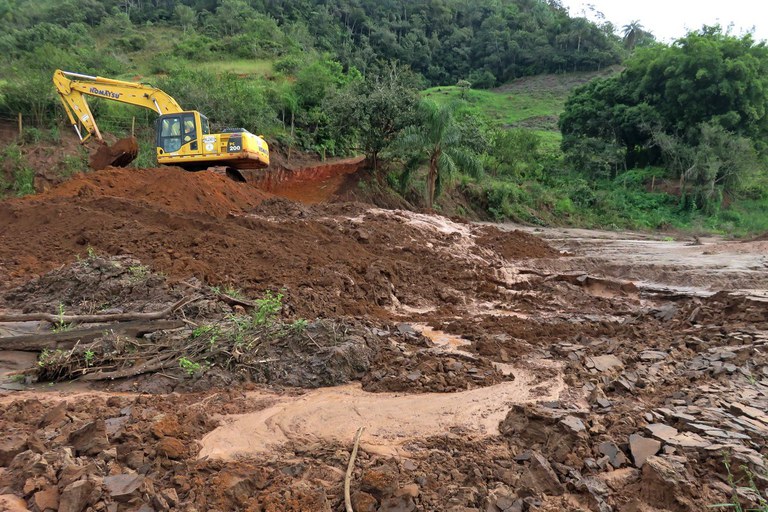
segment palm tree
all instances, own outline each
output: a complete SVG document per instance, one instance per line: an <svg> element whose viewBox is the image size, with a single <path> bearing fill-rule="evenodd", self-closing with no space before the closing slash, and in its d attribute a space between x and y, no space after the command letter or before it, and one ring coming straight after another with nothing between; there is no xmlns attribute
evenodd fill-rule
<svg viewBox="0 0 768 512"><path fill-rule="evenodd" d="M403 174L407 175L418 165L428 164L426 191L427 206L432 208L436 196L460 169L474 176L479 176L482 172L481 160L464 146L460 126L454 116L454 108L451 104L439 105L432 101L424 100L419 105L420 123L405 129L395 146L411 157Z"/></svg>
<svg viewBox="0 0 768 512"><path fill-rule="evenodd" d="M623 41L626 48L630 51L634 49L645 33L644 27L642 25L638 20L634 20L623 27Z"/></svg>

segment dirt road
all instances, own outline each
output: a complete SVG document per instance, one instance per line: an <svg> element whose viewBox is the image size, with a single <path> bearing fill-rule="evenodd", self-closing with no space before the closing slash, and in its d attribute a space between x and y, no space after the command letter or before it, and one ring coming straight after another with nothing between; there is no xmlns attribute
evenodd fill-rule
<svg viewBox="0 0 768 512"><path fill-rule="evenodd" d="M280 199L250 185L238 186L216 175L126 170L82 176L35 198L0 202L0 320L0 346L16 350L0 350L0 503L9 510L175 510L342 511L344 474L354 431L366 426L351 482L354 511L699 510L717 503L757 504L763 487L768 426L768 275L765 241L744 243L705 239L702 245L637 234L477 225L424 214L379 209L359 204L300 204ZM92 327L68 321L71 315L152 314L176 303L160 328L154 319L131 329L114 320ZM19 323L19 313L52 313L57 322Z"/></svg>

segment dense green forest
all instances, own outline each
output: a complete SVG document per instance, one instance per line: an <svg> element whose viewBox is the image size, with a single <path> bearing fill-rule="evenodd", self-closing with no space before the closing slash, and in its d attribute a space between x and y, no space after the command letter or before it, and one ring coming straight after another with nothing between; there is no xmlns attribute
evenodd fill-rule
<svg viewBox="0 0 768 512"><path fill-rule="evenodd" d="M764 45L708 26L669 45L658 44L637 22L623 28L571 16L556 0L151 0L0 0L0 118L9 121L22 112L26 121L25 139L1 152L0 192L23 194L32 191L23 153L42 139L55 142L66 127L50 79L55 68L152 83L174 96L185 107L206 113L215 128L241 126L265 135L276 152L312 151L322 158L364 153L370 159L373 185L392 189L419 206L450 207L449 194L461 195L474 209L499 220L609 227L706 229L740 233L768 229L768 200L764 164L768 57ZM95 99L91 105L103 131L121 136L135 123L143 146L140 165L152 165L151 111ZM70 159L64 166L71 173L78 163Z"/></svg>

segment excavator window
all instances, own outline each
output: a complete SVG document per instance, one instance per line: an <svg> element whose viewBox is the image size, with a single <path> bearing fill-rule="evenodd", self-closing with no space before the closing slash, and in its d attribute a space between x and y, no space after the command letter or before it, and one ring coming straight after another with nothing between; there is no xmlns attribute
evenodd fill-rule
<svg viewBox="0 0 768 512"><path fill-rule="evenodd" d="M160 128L158 131L158 146L162 148L164 152L172 153L178 151L181 147L182 143L181 130L181 119L178 115L160 118Z"/></svg>

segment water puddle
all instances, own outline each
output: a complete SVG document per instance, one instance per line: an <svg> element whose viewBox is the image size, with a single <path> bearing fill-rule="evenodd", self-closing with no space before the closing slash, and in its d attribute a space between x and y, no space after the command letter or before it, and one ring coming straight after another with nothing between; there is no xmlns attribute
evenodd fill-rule
<svg viewBox="0 0 768 512"><path fill-rule="evenodd" d="M456 429L473 436L490 436L498 434L498 426L514 404L558 399L565 386L561 374L543 382L537 382L533 372L517 367L510 368L516 380L492 386L456 393L397 394L393 393L369 393L362 390L359 383L315 390L298 397L288 397L256 392L251 398L257 400L267 397L277 399L277 404L264 410L242 415L224 417L224 424L204 437L199 456L227 460L258 455L280 447L287 443L311 444L317 442L350 442L359 426L367 427L360 444L366 451L386 456L407 456L410 452L408 444L416 440L446 434Z"/></svg>

